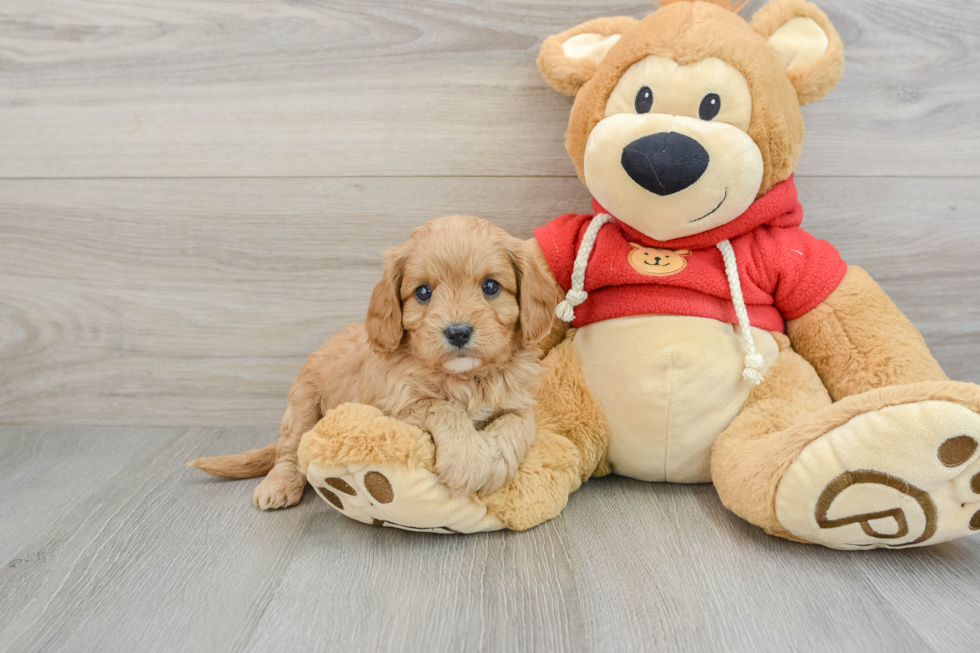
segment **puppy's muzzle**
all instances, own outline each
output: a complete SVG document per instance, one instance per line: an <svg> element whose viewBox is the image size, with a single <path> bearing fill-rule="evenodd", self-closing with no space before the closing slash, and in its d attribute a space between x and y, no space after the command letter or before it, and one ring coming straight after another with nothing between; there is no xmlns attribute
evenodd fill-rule
<svg viewBox="0 0 980 653"><path fill-rule="evenodd" d="M457 349L462 349L470 342L473 332L473 327L467 323L454 323L447 326L444 330L444 336L449 345Z"/></svg>
<svg viewBox="0 0 980 653"><path fill-rule="evenodd" d="M623 150L621 165L632 180L645 189L659 196L666 196L688 188L700 179L708 166L709 156L704 147L691 137L675 132L664 132L642 137L631 142Z"/></svg>

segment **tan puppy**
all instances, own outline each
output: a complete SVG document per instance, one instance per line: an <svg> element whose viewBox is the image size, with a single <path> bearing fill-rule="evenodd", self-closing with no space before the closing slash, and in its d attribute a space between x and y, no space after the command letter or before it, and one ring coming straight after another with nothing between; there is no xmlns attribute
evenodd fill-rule
<svg viewBox="0 0 980 653"><path fill-rule="evenodd" d="M296 465L299 440L330 409L347 402L368 404L431 433L436 445L436 472L454 494L489 493L504 484L514 473L537 434L532 412L541 370L539 343L551 333L557 297L556 285L525 242L512 237L490 223L474 217L453 216L436 219L415 230L407 242L387 252L383 278L373 291L365 324L354 323L310 356L291 388L278 442L243 454L196 459L189 464L219 477L246 478L268 474L254 492L254 503L264 510L290 506L300 501L306 480Z"/></svg>

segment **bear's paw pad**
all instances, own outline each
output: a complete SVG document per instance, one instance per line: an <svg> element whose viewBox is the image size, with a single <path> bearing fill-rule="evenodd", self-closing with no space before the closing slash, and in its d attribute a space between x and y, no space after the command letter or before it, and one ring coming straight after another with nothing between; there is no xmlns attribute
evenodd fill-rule
<svg viewBox="0 0 980 653"><path fill-rule="evenodd" d="M487 506L474 495L464 497L452 496L433 473L425 469L371 464L350 464L341 466L310 464L307 468L307 479L324 501L345 516L363 523L412 531L446 534L483 532L503 529L501 521L487 512Z"/></svg>
<svg viewBox="0 0 980 653"><path fill-rule="evenodd" d="M953 402L932 400L892 406L857 416L809 444L782 478L776 499L777 518L782 526L801 539L838 549L897 548L931 545L980 531L980 415Z"/></svg>

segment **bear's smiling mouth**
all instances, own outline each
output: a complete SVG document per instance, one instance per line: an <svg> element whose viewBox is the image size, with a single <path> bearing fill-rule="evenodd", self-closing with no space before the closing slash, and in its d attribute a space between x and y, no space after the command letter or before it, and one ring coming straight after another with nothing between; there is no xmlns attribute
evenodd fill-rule
<svg viewBox="0 0 980 653"><path fill-rule="evenodd" d="M704 219L708 217L714 213L719 210L726 200L727 198L728 188L726 187L724 192L724 196L717 206L709 212L703 216L688 222L691 223L696 222Z"/></svg>

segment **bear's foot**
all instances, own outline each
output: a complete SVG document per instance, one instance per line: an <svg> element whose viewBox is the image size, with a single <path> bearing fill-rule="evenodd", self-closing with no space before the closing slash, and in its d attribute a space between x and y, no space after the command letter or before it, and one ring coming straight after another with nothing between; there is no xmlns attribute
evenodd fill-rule
<svg viewBox="0 0 980 653"><path fill-rule="evenodd" d="M421 430L385 416L376 408L355 404L346 404L330 411L311 431L304 435L300 445L300 466L305 470L306 478L325 502L345 516L367 524L443 534L484 532L505 528L500 520L488 512L487 505L476 496L452 496L434 473L434 446L429 436Z"/></svg>
<svg viewBox="0 0 980 653"><path fill-rule="evenodd" d="M805 447L783 476L775 500L776 516L781 526L801 540L839 549L902 548L936 544L980 531L980 394L976 385L947 383L930 383L872 392L862 401L877 400L879 407L859 413L832 427Z"/></svg>
<svg viewBox="0 0 980 653"><path fill-rule="evenodd" d="M352 464L344 466L320 466L312 462L307 469L307 479L321 497L331 506L346 516L364 523L410 530L445 534L482 532L503 529L501 522L487 512L487 506L474 496L454 498L433 473L423 469L391 467L368 464Z"/></svg>

